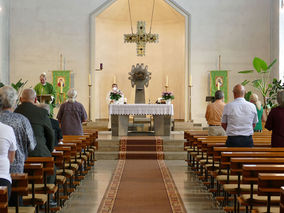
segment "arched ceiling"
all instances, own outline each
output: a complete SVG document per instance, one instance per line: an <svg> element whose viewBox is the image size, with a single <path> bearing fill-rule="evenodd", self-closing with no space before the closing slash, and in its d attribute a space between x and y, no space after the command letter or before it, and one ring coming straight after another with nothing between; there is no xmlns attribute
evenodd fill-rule
<svg viewBox="0 0 284 213"><path fill-rule="evenodd" d="M163 0L155 0L154 14L153 19L153 23L162 23L175 22L184 21L184 16L182 15L173 8ZM97 16L97 18L121 22L130 22L128 0L118 0L110 6ZM153 0L129 0L132 18L132 23L135 24L138 20L145 21L149 23L151 19L153 4Z"/></svg>

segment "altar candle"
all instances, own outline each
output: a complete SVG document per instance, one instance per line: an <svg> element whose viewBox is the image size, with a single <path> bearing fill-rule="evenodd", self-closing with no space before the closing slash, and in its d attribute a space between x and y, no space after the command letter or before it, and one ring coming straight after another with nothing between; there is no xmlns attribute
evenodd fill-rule
<svg viewBox="0 0 284 213"><path fill-rule="evenodd" d="M91 84L91 76L90 72L88 77L89 83L90 86Z"/></svg>
<svg viewBox="0 0 284 213"><path fill-rule="evenodd" d="M192 86L192 75L190 75L189 78L189 86Z"/></svg>
<svg viewBox="0 0 284 213"><path fill-rule="evenodd" d="M168 87L168 82L169 84L168 79L168 74L166 77L166 85L164 86Z"/></svg>
<svg viewBox="0 0 284 213"><path fill-rule="evenodd" d="M221 83L217 82L217 90L220 90L220 84Z"/></svg>
<svg viewBox="0 0 284 213"><path fill-rule="evenodd" d="M63 93L63 85L61 81L60 86L60 93Z"/></svg>
<svg viewBox="0 0 284 213"><path fill-rule="evenodd" d="M113 78L113 84L116 84L116 75L114 75Z"/></svg>

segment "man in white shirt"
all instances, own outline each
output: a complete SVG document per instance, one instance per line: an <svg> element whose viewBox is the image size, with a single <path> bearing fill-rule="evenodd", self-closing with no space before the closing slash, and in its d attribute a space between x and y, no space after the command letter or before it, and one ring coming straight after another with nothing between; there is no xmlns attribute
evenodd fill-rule
<svg viewBox="0 0 284 213"><path fill-rule="evenodd" d="M226 143L226 146L231 147L253 147L253 141L252 136L254 131L253 130L258 120L256 108L253 104L249 102L244 99L245 89L242 85L239 84L234 87L233 91L234 97L234 101L226 105L224 108L222 119L222 127L225 129L228 136Z"/></svg>

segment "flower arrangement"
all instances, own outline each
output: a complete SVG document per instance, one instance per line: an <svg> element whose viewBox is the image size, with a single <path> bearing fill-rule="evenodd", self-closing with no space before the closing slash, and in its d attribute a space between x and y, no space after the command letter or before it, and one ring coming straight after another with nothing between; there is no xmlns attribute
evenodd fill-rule
<svg viewBox="0 0 284 213"><path fill-rule="evenodd" d="M172 92L163 92L162 94L162 98L165 100L173 100L174 98L174 96Z"/></svg>
<svg viewBox="0 0 284 213"><path fill-rule="evenodd" d="M122 96L122 92L119 90L115 90L117 91L111 91L110 94L110 100L114 101L118 101Z"/></svg>

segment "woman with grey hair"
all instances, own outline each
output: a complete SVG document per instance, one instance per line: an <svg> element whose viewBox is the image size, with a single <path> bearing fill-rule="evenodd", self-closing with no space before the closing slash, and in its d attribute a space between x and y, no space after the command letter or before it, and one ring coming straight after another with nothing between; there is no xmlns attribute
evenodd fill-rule
<svg viewBox="0 0 284 213"><path fill-rule="evenodd" d="M58 111L57 118L58 120L61 125L61 127L63 135L83 135L82 121L84 123L87 119L87 114L82 104L76 101L77 93L76 89L70 88L67 94L68 98L68 100L60 106L59 113Z"/></svg>
<svg viewBox="0 0 284 213"><path fill-rule="evenodd" d="M35 150L36 142L34 135L33 130L29 121L26 117L18 113L14 113L16 106L16 102L18 97L17 92L15 89L9 86L5 86L0 89L0 98L3 104L2 109L0 113L0 122L1 122L13 128L16 138L16 144L17 148L14 162L10 166L10 173L23 173L24 169L24 163L28 155L29 151ZM17 195L12 192L11 198L9 204L11 206L15 206L17 201ZM20 204L22 203L21 197L19 198Z"/></svg>
<svg viewBox="0 0 284 213"><path fill-rule="evenodd" d="M36 143L31 125L28 119L24 116L18 113L13 113L16 107L16 103L18 95L17 96L17 91L13 88L9 86L5 86L0 89L0 96L2 100L3 106L0 115L0 122L12 127L15 133L17 144L16 158L13 164L11 164L10 171L12 173L23 173L25 159L28 157L28 152L34 150Z"/></svg>
<svg viewBox="0 0 284 213"><path fill-rule="evenodd" d="M250 102L254 104L256 107L258 118L258 123L256 123L256 125L254 129L254 132L262 132L262 121L264 121L264 117L263 108L260 101L259 100L258 95L253 93L254 94L251 94L250 98Z"/></svg>
<svg viewBox="0 0 284 213"><path fill-rule="evenodd" d="M272 136L271 143L272 147L284 147L284 91L280 91L277 95L277 99L279 106L276 107L271 110L268 116L265 126L265 128L271 131L272 129Z"/></svg>

